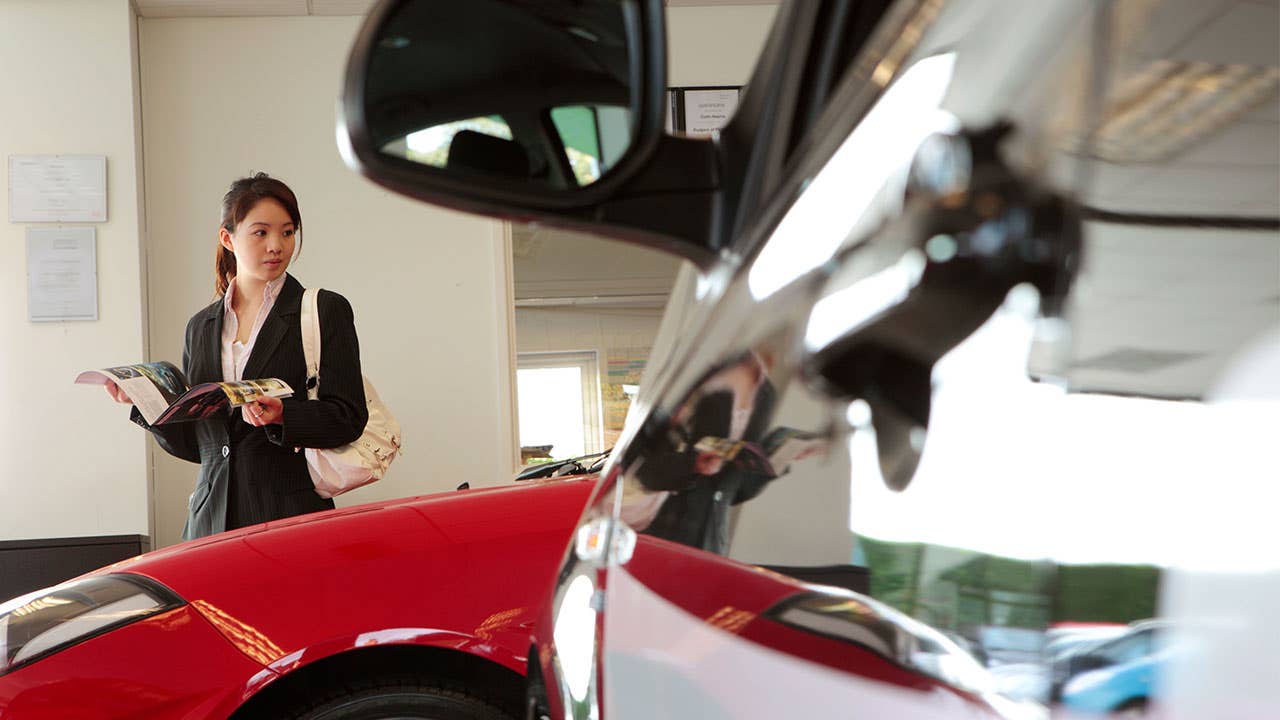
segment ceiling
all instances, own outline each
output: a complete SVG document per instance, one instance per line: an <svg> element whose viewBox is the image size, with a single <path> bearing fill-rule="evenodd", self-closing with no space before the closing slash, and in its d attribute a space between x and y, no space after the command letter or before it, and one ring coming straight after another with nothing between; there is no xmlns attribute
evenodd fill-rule
<svg viewBox="0 0 1280 720"><path fill-rule="evenodd" d="M1070 307L1073 329L1069 382L1080 389L1172 397L1202 397L1238 352L1267 329L1280 325L1280 232L1196 227L1178 228L1092 223L1087 226L1085 269ZM1165 0L1153 16L1139 62L1161 60L1243 65L1272 69L1271 89L1256 105L1160 162L1098 162L1087 204L1124 213L1278 218L1280 211L1280 81L1280 3L1275 0Z"/></svg>
<svg viewBox="0 0 1280 720"><path fill-rule="evenodd" d="M356 16L365 15L377 0L132 0L140 16L150 18L181 17L237 17L260 16ZM770 5L777 4L777 0L666 0L665 4L672 7L685 6Z"/></svg>
<svg viewBox="0 0 1280 720"><path fill-rule="evenodd" d="M514 289L517 307L564 307L581 305L638 308L662 308L670 294L680 263L675 256L638 246L609 240L593 235L528 224L514 224L512 228Z"/></svg>
<svg viewBox="0 0 1280 720"><path fill-rule="evenodd" d="M1280 216L1280 101L1273 88L1271 95L1252 110L1187 148L1170 162L1154 163L1102 164L1094 191L1107 208L1122 208L1129 212ZM1280 68L1280 0L1164 0L1151 18L1152 23L1139 59L1243 65L1262 68Z"/></svg>

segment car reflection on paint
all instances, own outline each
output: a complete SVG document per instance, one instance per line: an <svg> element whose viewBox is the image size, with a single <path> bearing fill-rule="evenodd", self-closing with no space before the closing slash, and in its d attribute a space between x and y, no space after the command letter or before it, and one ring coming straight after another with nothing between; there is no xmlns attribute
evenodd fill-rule
<svg viewBox="0 0 1280 720"><path fill-rule="evenodd" d="M1171 628L1167 622L1144 621L1133 624L1122 636L1096 643L1066 660L1060 692L1061 704L1070 709L1098 713L1115 712L1125 715L1144 715L1156 697L1160 678L1177 649L1169 643Z"/></svg>

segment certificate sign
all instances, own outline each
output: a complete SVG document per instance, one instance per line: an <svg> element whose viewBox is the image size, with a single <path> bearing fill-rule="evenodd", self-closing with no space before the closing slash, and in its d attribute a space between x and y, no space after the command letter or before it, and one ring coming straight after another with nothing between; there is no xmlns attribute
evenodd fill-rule
<svg viewBox="0 0 1280 720"><path fill-rule="evenodd" d="M11 155L9 159L9 222L105 222L107 218L106 177L106 157L102 155Z"/></svg>
<svg viewBox="0 0 1280 720"><path fill-rule="evenodd" d="M721 129L732 116L736 108L740 92L738 88L716 89L697 89L692 88L683 90L684 122L683 131L692 135L708 135Z"/></svg>
<svg viewBox="0 0 1280 720"><path fill-rule="evenodd" d="M27 227L26 232L28 300L28 318L33 322L76 320L97 320L96 232L94 227Z"/></svg>

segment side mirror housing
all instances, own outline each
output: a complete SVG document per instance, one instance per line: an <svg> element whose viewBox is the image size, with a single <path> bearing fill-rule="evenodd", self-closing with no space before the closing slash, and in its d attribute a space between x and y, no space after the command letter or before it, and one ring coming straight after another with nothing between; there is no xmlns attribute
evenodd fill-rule
<svg viewBox="0 0 1280 720"><path fill-rule="evenodd" d="M665 26L662 0L592 0L528 2L517 0L383 0L370 12L350 54L340 112L339 142L348 165L378 184L404 195L462 211L589 230L675 252L698 262L709 261L710 194L704 208L690 207L686 213L659 212L644 199L665 191L689 197L689 190L714 189L716 162L712 143L665 136Z"/></svg>

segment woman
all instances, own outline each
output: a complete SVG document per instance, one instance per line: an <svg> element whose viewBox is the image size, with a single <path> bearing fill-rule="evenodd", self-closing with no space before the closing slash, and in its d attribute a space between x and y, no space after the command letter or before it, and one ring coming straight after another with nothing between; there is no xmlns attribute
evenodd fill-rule
<svg viewBox="0 0 1280 720"><path fill-rule="evenodd" d="M323 290L317 298L321 329L320 390L316 401L307 401L307 381L299 318L304 287L286 271L300 243L301 219L295 194L280 180L261 173L234 181L223 199L215 266L216 301L191 317L186 329L182 368L190 384L277 377L294 389L292 398L264 398L229 414L205 420L157 427L149 426L135 407L130 419L151 431L161 446L171 455L200 464L199 480L190 498L184 540L284 517L333 508L333 501L317 496L301 448L331 448L351 442L360 437L368 417L352 310L345 297ZM106 389L119 402L131 401L114 383Z"/></svg>

